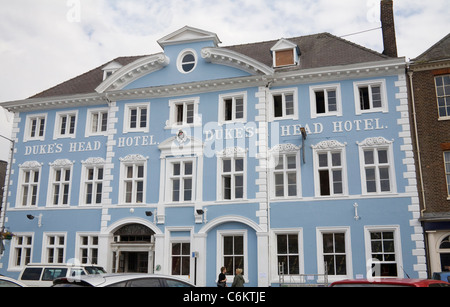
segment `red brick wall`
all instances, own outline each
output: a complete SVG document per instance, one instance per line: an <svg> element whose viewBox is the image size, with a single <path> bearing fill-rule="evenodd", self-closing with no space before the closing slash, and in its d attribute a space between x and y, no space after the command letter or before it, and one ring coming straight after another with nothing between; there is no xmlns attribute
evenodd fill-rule
<svg viewBox="0 0 450 307"><path fill-rule="evenodd" d="M440 70L422 71L414 72L413 76L414 92L418 129L418 134L420 142L421 159L422 165L424 185L424 191L426 198L427 213L446 212L450 212L450 201L447 199L448 195L444 164L443 151L447 148L450 141L450 120L439 120L435 83L434 76L450 73L450 69L438 69Z"/></svg>

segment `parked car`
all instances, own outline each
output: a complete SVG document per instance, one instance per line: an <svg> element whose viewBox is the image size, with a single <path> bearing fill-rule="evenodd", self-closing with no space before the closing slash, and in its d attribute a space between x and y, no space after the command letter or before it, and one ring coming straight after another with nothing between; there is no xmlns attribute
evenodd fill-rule
<svg viewBox="0 0 450 307"><path fill-rule="evenodd" d="M363 279L351 280L344 280L335 282L330 285L330 287L450 287L450 283L443 281L428 279L416 279L394 278L377 278L372 280Z"/></svg>
<svg viewBox="0 0 450 307"><path fill-rule="evenodd" d="M61 277L70 277L74 278L79 276L97 274L103 274L107 272L101 267L94 265L85 265L63 264L28 264L22 271L19 277L19 281L29 286L34 287L48 287L52 286L54 279Z"/></svg>
<svg viewBox="0 0 450 307"><path fill-rule="evenodd" d="M446 281L446 282L450 282L450 272L442 272L438 273L433 273L433 278L431 279Z"/></svg>
<svg viewBox="0 0 450 307"><path fill-rule="evenodd" d="M0 288L7 287L27 287L25 284L19 281L8 277L2 276L0 276Z"/></svg>
<svg viewBox="0 0 450 307"><path fill-rule="evenodd" d="M158 275L134 273L118 273L116 274L87 275L76 278L65 277L56 279L53 283L54 287L194 287L192 284L180 278L173 276Z"/></svg>

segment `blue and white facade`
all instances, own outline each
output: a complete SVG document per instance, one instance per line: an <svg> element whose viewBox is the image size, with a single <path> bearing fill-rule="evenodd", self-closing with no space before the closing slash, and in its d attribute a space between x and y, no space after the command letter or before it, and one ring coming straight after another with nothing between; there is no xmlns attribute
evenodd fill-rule
<svg viewBox="0 0 450 307"><path fill-rule="evenodd" d="M377 275L426 277L423 233L418 220L420 213L410 129L404 58L396 58L300 70L304 47L284 38L272 46L273 65L268 65L232 49L218 47L219 41L214 33L186 27L161 39L162 53L140 58L124 66L114 61L103 67L104 79L93 92L2 103L4 107L15 113L13 136L15 147L6 207L5 227L16 235L11 241L5 241L5 250L0 261L0 274L16 277L27 262L54 263L76 261L99 263L108 271L139 271L182 276L202 286L214 286L221 266L227 266L229 274L241 266L248 286L278 285L282 268L285 280L295 280L299 274L328 274L328 280L369 277L373 258L378 259Z"/></svg>

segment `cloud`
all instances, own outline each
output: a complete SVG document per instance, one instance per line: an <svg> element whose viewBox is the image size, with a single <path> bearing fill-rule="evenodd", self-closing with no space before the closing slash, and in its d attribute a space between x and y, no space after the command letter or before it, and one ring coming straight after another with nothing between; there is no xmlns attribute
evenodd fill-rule
<svg viewBox="0 0 450 307"><path fill-rule="evenodd" d="M0 0L0 67L2 67L0 101L23 99L83 73L120 56L153 54L162 51L156 40L186 25L217 33L224 46L327 32L339 36L379 27L379 0L229 0L215 1L193 0L48 0ZM399 54L414 58L445 36L450 28L448 0L394 0ZM380 29L344 38L380 52L383 48Z"/></svg>

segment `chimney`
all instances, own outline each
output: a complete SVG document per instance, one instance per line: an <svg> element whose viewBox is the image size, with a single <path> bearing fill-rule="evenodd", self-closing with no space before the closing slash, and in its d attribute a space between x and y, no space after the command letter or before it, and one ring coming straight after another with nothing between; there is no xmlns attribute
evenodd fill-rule
<svg viewBox="0 0 450 307"><path fill-rule="evenodd" d="M394 16L393 4L393 0L381 0L381 20L383 37L384 49L383 54L384 54L390 57L398 57L397 48L395 29Z"/></svg>

